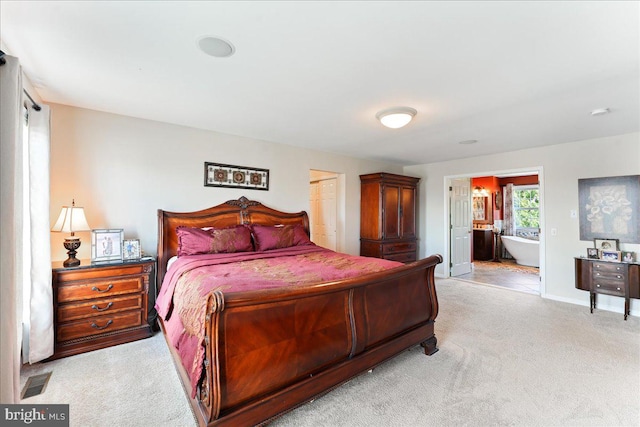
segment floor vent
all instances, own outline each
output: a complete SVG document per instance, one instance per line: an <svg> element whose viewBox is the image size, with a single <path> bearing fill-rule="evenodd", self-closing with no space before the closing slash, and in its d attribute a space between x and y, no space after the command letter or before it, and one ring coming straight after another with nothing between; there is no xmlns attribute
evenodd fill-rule
<svg viewBox="0 0 640 427"><path fill-rule="evenodd" d="M48 382L52 373L46 373L30 377L28 379L22 391L21 399L24 399L41 394L43 393L46 388Z"/></svg>

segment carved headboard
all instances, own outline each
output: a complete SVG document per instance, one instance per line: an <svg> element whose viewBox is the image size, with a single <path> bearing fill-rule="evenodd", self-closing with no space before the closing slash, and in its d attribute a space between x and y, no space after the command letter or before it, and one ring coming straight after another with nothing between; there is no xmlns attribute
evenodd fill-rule
<svg viewBox="0 0 640 427"><path fill-rule="evenodd" d="M269 208L256 201L249 200L243 196L237 200L230 200L222 204L203 210L191 212L173 212L158 210L157 288L161 287L165 274L168 260L177 254L178 242L176 231L177 226L200 227L212 227L221 228L244 224L273 225L287 225L302 224L309 236L309 221L307 213L303 211L296 213L288 213Z"/></svg>

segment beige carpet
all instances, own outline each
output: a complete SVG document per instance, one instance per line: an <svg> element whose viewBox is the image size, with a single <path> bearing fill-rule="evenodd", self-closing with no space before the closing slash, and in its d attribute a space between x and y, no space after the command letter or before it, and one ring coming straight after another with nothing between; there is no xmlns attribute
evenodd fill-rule
<svg viewBox="0 0 640 427"><path fill-rule="evenodd" d="M325 395L277 419L272 426L491 426L512 425L531 426L640 426L640 319L631 316L625 323L621 314L601 311L590 314L588 308L542 299L538 296L448 279L436 281L441 306L436 328L440 351L429 358L417 346ZM25 401L35 403L71 403L71 426L190 426L195 425L162 337L158 335L151 339L38 365L31 369L38 372L53 368L54 373L45 394Z"/></svg>

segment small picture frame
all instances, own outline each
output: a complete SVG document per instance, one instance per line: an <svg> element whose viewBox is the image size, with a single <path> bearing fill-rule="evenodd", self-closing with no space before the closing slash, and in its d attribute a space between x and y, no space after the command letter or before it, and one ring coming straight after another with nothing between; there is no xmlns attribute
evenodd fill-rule
<svg viewBox="0 0 640 427"><path fill-rule="evenodd" d="M141 258L141 248L139 239L127 239L123 241L123 260L137 260Z"/></svg>
<svg viewBox="0 0 640 427"><path fill-rule="evenodd" d="M619 251L619 239L610 239L598 238L594 238L594 247L599 250L614 251Z"/></svg>
<svg viewBox="0 0 640 427"><path fill-rule="evenodd" d="M621 253L620 251L608 250L601 250L600 253L600 259L608 261L620 261L621 257Z"/></svg>
<svg viewBox="0 0 640 427"><path fill-rule="evenodd" d="M599 259L599 250L596 248L587 248L587 257L591 259Z"/></svg>
<svg viewBox="0 0 640 427"><path fill-rule="evenodd" d="M635 259L635 254L634 252L622 251L621 256L621 261L626 262L635 262L636 258Z"/></svg>
<svg viewBox="0 0 640 427"><path fill-rule="evenodd" d="M92 263L122 261L123 253L122 255L123 229L92 229L92 241L91 248L92 254L91 259Z"/></svg>

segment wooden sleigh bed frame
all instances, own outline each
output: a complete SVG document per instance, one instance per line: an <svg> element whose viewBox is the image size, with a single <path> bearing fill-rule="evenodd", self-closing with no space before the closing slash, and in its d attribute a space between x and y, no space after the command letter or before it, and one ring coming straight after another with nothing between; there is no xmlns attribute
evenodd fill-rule
<svg viewBox="0 0 640 427"><path fill-rule="evenodd" d="M411 347L420 344L428 356L437 351L433 323L439 311L434 280L434 268L442 259L440 254L397 268L360 277L298 288L293 287L231 293L214 292L209 296L207 308L204 371L195 396L190 401L200 425L255 425L264 423L321 395ZM192 227L226 227L242 224L276 225L302 224L309 233L309 221L306 212L292 213L281 212L242 197L205 210L183 213L158 210L158 287L162 284L169 259L177 254L178 241L175 229L180 225ZM175 349L167 341L188 398L191 388L189 378ZM165 332L163 321L159 317L160 325Z"/></svg>

